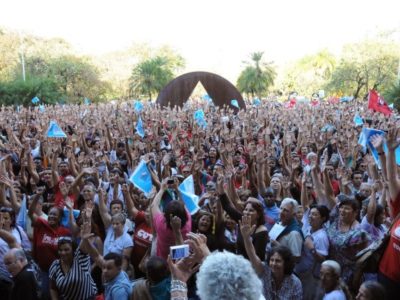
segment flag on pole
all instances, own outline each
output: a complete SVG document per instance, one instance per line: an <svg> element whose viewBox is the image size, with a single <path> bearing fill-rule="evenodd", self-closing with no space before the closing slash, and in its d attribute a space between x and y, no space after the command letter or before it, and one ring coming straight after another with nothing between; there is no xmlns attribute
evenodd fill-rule
<svg viewBox="0 0 400 300"><path fill-rule="evenodd" d="M143 109L144 105L143 107L143 103L137 100L136 100L134 104L134 109L136 113L140 113Z"/></svg>
<svg viewBox="0 0 400 300"><path fill-rule="evenodd" d="M86 105L90 105L91 103L90 99L89 99L85 97L84 100L84 104Z"/></svg>
<svg viewBox="0 0 400 300"><path fill-rule="evenodd" d="M149 195L153 188L151 176L150 172L145 161L141 160L139 164L134 171L129 179L130 182L144 193L146 197L149 197Z"/></svg>
<svg viewBox="0 0 400 300"><path fill-rule="evenodd" d="M392 112L387 104L381 96L375 90L371 89L368 96L368 109L370 109L374 111L383 113L386 116L390 116Z"/></svg>
<svg viewBox="0 0 400 300"><path fill-rule="evenodd" d="M356 114L353 119L354 122L357 127L360 126L362 126L364 123L362 118L357 114Z"/></svg>
<svg viewBox="0 0 400 300"><path fill-rule="evenodd" d="M33 98L32 98L31 102L34 104L36 104L40 102L40 99L36 96Z"/></svg>
<svg viewBox="0 0 400 300"><path fill-rule="evenodd" d="M142 139L145 135L145 133L142 120L140 116L139 117L136 127L136 132Z"/></svg>
<svg viewBox="0 0 400 300"><path fill-rule="evenodd" d="M254 98L253 101L253 105L258 106L262 105L261 104L261 102L259 98Z"/></svg>
<svg viewBox="0 0 400 300"><path fill-rule="evenodd" d="M180 191L181 197L184 202L186 207L190 213L192 215L196 213L200 208L198 205L199 198L194 192L194 185L193 176L191 175L188 177L179 185L178 190Z"/></svg>
<svg viewBox="0 0 400 300"><path fill-rule="evenodd" d="M207 94L206 94L202 96L203 100L205 100L207 102L211 102L212 100L212 98Z"/></svg>
<svg viewBox="0 0 400 300"><path fill-rule="evenodd" d="M239 108L239 105L237 100L236 99L232 99L234 100L231 100L231 105L237 108Z"/></svg>
<svg viewBox="0 0 400 300"><path fill-rule="evenodd" d="M194 112L194 119L196 122L198 126L205 128L207 127L207 123L205 119L205 115L203 110L201 109L200 109Z"/></svg>
<svg viewBox="0 0 400 300"><path fill-rule="evenodd" d="M47 131L47 137L52 138L64 138L68 137L66 135L55 121L50 121L49 127Z"/></svg>
<svg viewBox="0 0 400 300"><path fill-rule="evenodd" d="M42 104L40 104L39 107L40 112L45 112L45 106Z"/></svg>

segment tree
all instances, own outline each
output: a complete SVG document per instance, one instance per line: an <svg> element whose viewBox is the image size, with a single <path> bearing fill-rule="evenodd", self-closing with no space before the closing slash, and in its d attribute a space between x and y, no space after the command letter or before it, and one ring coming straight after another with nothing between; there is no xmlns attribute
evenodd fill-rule
<svg viewBox="0 0 400 300"><path fill-rule="evenodd" d="M167 57L163 56L156 56L156 57L144 60L137 64L132 71L132 75L130 79L130 92L131 96L136 97L148 96L151 101L152 96L160 92L160 91L167 83L173 79L176 71L182 65L175 62Z"/></svg>
<svg viewBox="0 0 400 300"><path fill-rule="evenodd" d="M305 56L293 63L287 66L282 73L282 77L278 79L278 89L282 91L286 95L292 91L296 91L301 95L311 96L311 95L324 87L330 79L336 65L336 60L335 56L325 49L314 54Z"/></svg>
<svg viewBox="0 0 400 300"><path fill-rule="evenodd" d="M240 92L244 93L251 94L252 97L256 96L260 96L268 91L268 88L273 85L276 76L276 72L271 62L269 63L262 62L263 52L255 52L251 54L252 63L246 63L247 65L243 71L241 72L237 81L237 87Z"/></svg>
<svg viewBox="0 0 400 300"><path fill-rule="evenodd" d="M397 45L391 42L385 42L381 40L377 41L366 40L360 43L346 45L343 50L342 57L338 66L333 73L330 82L326 85L326 89L331 92L352 95L356 98L366 95L371 88L384 91L391 87L396 80L398 63L398 56L399 50Z"/></svg>

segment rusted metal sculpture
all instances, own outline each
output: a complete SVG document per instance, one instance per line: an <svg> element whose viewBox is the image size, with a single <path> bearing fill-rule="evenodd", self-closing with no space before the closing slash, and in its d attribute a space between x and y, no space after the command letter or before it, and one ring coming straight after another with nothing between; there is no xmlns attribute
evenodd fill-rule
<svg viewBox="0 0 400 300"><path fill-rule="evenodd" d="M160 93L156 101L161 107L168 106L174 107L175 105L182 106L189 98L199 81L200 81L210 97L212 98L215 105L222 107L226 105L235 111L239 110L231 104L231 100L236 99L240 108L241 109L245 109L245 104L241 95L234 85L224 78L216 74L205 72L192 72L181 75L167 84Z"/></svg>

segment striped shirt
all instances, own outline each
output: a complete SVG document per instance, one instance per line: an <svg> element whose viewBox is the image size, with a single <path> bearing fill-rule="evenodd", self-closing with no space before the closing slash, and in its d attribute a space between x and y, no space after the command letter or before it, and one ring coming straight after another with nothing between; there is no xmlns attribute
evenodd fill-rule
<svg viewBox="0 0 400 300"><path fill-rule="evenodd" d="M53 280L57 288L60 299L67 300L75 300L80 299L84 300L96 295L97 289L95 284L90 274L91 268L89 255L82 253L79 248L75 253L71 269L65 275L62 269L60 260L58 259L53 262L50 268L49 273L50 280Z"/></svg>

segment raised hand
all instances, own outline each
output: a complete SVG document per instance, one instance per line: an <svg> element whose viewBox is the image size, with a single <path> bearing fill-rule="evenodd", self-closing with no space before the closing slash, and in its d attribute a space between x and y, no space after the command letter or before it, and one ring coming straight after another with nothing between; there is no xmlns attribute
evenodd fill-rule
<svg viewBox="0 0 400 300"><path fill-rule="evenodd" d="M251 217L249 216L242 216L242 218L243 219L239 220L240 230L242 234L243 238L248 239L246 238L250 238L251 235L254 231L256 227L256 225L251 225Z"/></svg>
<svg viewBox="0 0 400 300"><path fill-rule="evenodd" d="M384 150L383 149L384 135L375 134L370 137L370 141L373 146L380 152Z"/></svg>
<svg viewBox="0 0 400 300"><path fill-rule="evenodd" d="M181 219L177 216L173 216L170 220L170 224L172 229L175 231L180 231L181 227Z"/></svg>

